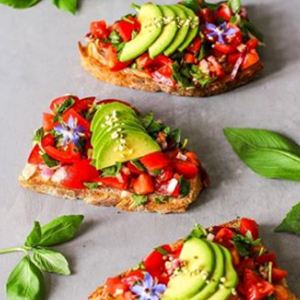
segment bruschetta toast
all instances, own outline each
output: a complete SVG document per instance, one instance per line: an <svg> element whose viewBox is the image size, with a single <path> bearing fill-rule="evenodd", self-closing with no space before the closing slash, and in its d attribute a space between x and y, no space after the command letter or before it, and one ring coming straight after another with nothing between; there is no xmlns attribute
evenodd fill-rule
<svg viewBox="0 0 300 300"><path fill-rule="evenodd" d="M173 244L165 245L156 248L144 259L133 268L128 270L117 276L108 278L105 283L89 296L89 300L129 300L133 299L158 300L241 300L259 300L263 299L286 300L298 300L297 296L291 292L286 282L287 272L277 266L275 254L264 247L259 237L258 226L254 220L243 218L218 226L214 226L206 230L198 224L186 238L180 240Z"/></svg>
<svg viewBox="0 0 300 300"><path fill-rule="evenodd" d="M181 129L172 130L161 121L155 119L153 113L142 114L125 102L117 100L105 100L99 101L92 97L81 99L71 95L67 95L53 100L50 106L51 113L43 113L43 127L36 131L34 137L34 146L30 154L26 165L19 178L20 184L27 189L64 198L81 199L90 204L105 206L117 206L120 210L133 211L141 211L165 213L178 212L184 212L190 204L196 200L202 189L208 185L209 179L196 154L186 149L187 139L181 142Z"/></svg>
<svg viewBox="0 0 300 300"><path fill-rule="evenodd" d="M245 8L232 4L232 1L210 4L203 1L191 0L172 5L158 5L150 3L134 7L138 13L126 15L109 27L105 21L96 21L91 23L86 45L79 43L79 49L83 68L99 80L117 85L146 91L157 92L162 91L174 95L200 97L210 96L226 92L249 82L263 69L263 64L256 50L257 46L262 43L263 37L250 21Z"/></svg>

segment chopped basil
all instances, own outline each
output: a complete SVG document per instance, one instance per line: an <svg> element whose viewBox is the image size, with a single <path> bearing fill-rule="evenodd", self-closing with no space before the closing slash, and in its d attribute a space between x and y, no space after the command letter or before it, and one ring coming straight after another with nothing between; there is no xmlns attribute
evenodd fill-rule
<svg viewBox="0 0 300 300"><path fill-rule="evenodd" d="M115 46L115 47L117 51L117 53L118 51L120 55L120 51L124 49L122 48L124 48L126 43L125 42L121 42L123 43L120 43L116 45Z"/></svg>
<svg viewBox="0 0 300 300"><path fill-rule="evenodd" d="M155 121L154 121L148 126L147 131L150 133L155 133L161 130L164 126L161 124Z"/></svg>
<svg viewBox="0 0 300 300"><path fill-rule="evenodd" d="M210 77L209 74L204 73L201 69L201 68L195 65L193 65L191 69L191 74L197 81L200 85L204 87L205 86L216 80L216 78L214 77Z"/></svg>
<svg viewBox="0 0 300 300"><path fill-rule="evenodd" d="M135 270L133 271L138 270L142 270L140 269L144 270L145 268L145 266L143 262L138 263L135 267L134 266L132 270Z"/></svg>
<svg viewBox="0 0 300 300"><path fill-rule="evenodd" d="M169 139L170 139L174 142L175 146L175 148L178 148L180 144L181 140L181 136L182 132L181 129L176 129L172 131L171 131L169 135L168 134Z"/></svg>
<svg viewBox="0 0 300 300"><path fill-rule="evenodd" d="M241 0L228 0L228 5L234 14L239 13L241 10Z"/></svg>
<svg viewBox="0 0 300 300"><path fill-rule="evenodd" d="M181 68L177 62L172 65L173 72L172 77L181 87L185 87L184 88L193 86L193 85L192 81L188 78L181 72Z"/></svg>
<svg viewBox="0 0 300 300"><path fill-rule="evenodd" d="M39 128L39 129L35 131L33 138L33 142L36 144L40 144L43 138L45 133L43 127Z"/></svg>
<svg viewBox="0 0 300 300"><path fill-rule="evenodd" d="M158 252L164 256L167 256L169 253L167 250L161 247L158 247L153 249Z"/></svg>
<svg viewBox="0 0 300 300"><path fill-rule="evenodd" d="M199 224L196 223L194 226L193 230L192 230L188 236L184 239L185 241L192 237L200 238L205 237L207 236L207 232L205 228Z"/></svg>
<svg viewBox="0 0 300 300"><path fill-rule="evenodd" d="M148 201L148 197L145 195L139 195L133 194L132 196L131 194L131 199L134 201L137 206L141 206L147 203Z"/></svg>
<svg viewBox="0 0 300 300"><path fill-rule="evenodd" d="M164 133L168 135L171 131L171 128L168 126L166 126L163 130Z"/></svg>
<svg viewBox="0 0 300 300"><path fill-rule="evenodd" d="M41 156L41 157L46 165L50 168L55 167L59 164L59 162L49 156L48 154L44 153Z"/></svg>
<svg viewBox="0 0 300 300"><path fill-rule="evenodd" d="M200 52L198 58L200 61L207 56L211 48L210 44L206 41L207 40L202 39L202 44L200 50Z"/></svg>
<svg viewBox="0 0 300 300"><path fill-rule="evenodd" d="M68 109L74 105L75 101L72 97L71 97L67 99L57 108L56 109L56 113L53 119L53 122L57 122L63 113Z"/></svg>
<svg viewBox="0 0 300 300"><path fill-rule="evenodd" d="M185 149L186 148L189 141L190 140L186 138L186 140L185 138L181 147L183 149Z"/></svg>
<svg viewBox="0 0 300 300"><path fill-rule="evenodd" d="M160 169L156 169L158 170L152 170L151 173L156 176L157 176L163 171Z"/></svg>
<svg viewBox="0 0 300 300"><path fill-rule="evenodd" d="M117 44L121 43L121 38L117 31L115 29L109 36L110 42L113 44Z"/></svg>
<svg viewBox="0 0 300 300"><path fill-rule="evenodd" d="M233 238L235 248L237 249L240 256L243 257L247 256L250 254L251 246L256 246L260 244L261 239L258 239L254 241L252 237L252 233L248 234L249 230L246 235L247 236L244 236L240 234L235 235Z"/></svg>
<svg viewBox="0 0 300 300"><path fill-rule="evenodd" d="M138 34L138 32L134 30L132 33L132 41Z"/></svg>
<svg viewBox="0 0 300 300"><path fill-rule="evenodd" d="M241 19L240 21L240 25L249 35L249 33L254 36L259 40L262 42L264 41L264 37L263 35L249 20Z"/></svg>
<svg viewBox="0 0 300 300"><path fill-rule="evenodd" d="M140 171L145 171L145 169L141 163L137 160L132 160L131 163Z"/></svg>
<svg viewBox="0 0 300 300"><path fill-rule="evenodd" d="M106 168L102 170L101 178L102 177L116 177L119 173L121 169L122 165L122 163L118 162L117 161L116 165L109 167Z"/></svg>
<svg viewBox="0 0 300 300"><path fill-rule="evenodd" d="M190 185L189 180L188 182L185 178L181 176L179 183L180 187L180 195L184 197L188 195L190 191Z"/></svg>
<svg viewBox="0 0 300 300"><path fill-rule="evenodd" d="M169 202L169 196L159 196L154 199L154 200L156 204L164 204Z"/></svg>
<svg viewBox="0 0 300 300"><path fill-rule="evenodd" d="M140 114L139 119L143 126L147 129L154 120L154 115L152 111L146 114L142 115L141 116Z"/></svg>
<svg viewBox="0 0 300 300"><path fill-rule="evenodd" d="M90 182L92 183L87 182L83 184L85 185L85 186L90 189L95 189L99 187L99 183L95 182Z"/></svg>

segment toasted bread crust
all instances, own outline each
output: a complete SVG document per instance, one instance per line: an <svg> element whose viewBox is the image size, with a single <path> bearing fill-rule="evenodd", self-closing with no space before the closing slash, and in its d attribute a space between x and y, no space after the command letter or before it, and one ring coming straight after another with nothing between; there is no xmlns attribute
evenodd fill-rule
<svg viewBox="0 0 300 300"><path fill-rule="evenodd" d="M99 287L87 298L90 300L105 300L107 299L103 297L104 295L104 285L103 285ZM283 280L280 284L288 289L288 299L286 300L299 300L299 299L289 288L286 280ZM240 220L237 219L220 225L221 226L231 228L235 228ZM131 270L128 270L118 275L119 279L127 275L126 274ZM182 242L182 240L180 240L169 246L176 248L176 246L177 244ZM234 300L239 299L234 296L228 300Z"/></svg>
<svg viewBox="0 0 300 300"><path fill-rule="evenodd" d="M260 61L244 71L239 72L235 80L231 80L230 76L226 76L224 79L215 81L204 87L183 88L178 86L172 87L157 83L153 81L150 75L144 72L127 68L120 71L113 72L107 67L106 62L102 55L99 53L97 45L93 42L89 42L85 47L79 42L79 50L81 58L82 67L97 79L116 85L141 90L153 92L158 92L162 91L166 93L179 96L200 97L206 97L224 93L248 83L249 82L260 73L264 66L262 62Z"/></svg>
<svg viewBox="0 0 300 300"><path fill-rule="evenodd" d="M196 200L199 194L209 183L209 178L204 168L200 165L198 174L196 178L190 181L190 193L185 197L176 198L174 197L170 197L168 203L159 204L154 201L159 195L155 194L155 193L148 196L149 201L144 205L137 206L130 196L130 195L122 197L122 191L107 187L100 187L96 189L79 189L75 190L69 189L58 183L53 182L49 180L45 182L40 175L39 169L30 179L26 180L22 174L19 177L19 183L25 188L40 193L47 194L62 198L73 199L83 199L86 203L101 206L114 206L125 211L133 211L156 212L163 214L170 213L181 213L186 211L187 207Z"/></svg>

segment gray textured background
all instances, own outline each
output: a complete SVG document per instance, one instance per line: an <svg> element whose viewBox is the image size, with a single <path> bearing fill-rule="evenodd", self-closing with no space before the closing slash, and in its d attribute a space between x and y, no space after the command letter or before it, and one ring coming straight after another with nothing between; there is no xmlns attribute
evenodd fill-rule
<svg viewBox="0 0 300 300"><path fill-rule="evenodd" d="M71 260L73 275L69 277L47 275L48 299L83 299L108 277L114 275L138 262L153 247L166 242L171 242L188 233L194 223L199 222L206 226L231 220L239 215L256 218L261 224L261 232L267 246L277 252L280 266L289 270L290 285L296 293L300 294L300 237L273 233L274 228L290 208L300 200L300 183L262 179L245 167L235 156L222 134L222 128L226 126L255 127L268 128L284 133L300 142L299 120L300 68L299 49L300 45L299 0L290 0L283 3L279 0L244 1L249 6L252 18L265 34L268 47L262 51L266 66L262 78L244 87L224 95L205 99L191 99L141 92L97 82L80 68L76 44L87 33L90 21L105 18L110 22L128 12L131 0L111 1L84 0L79 14L75 17L52 6L50 1L44 1L30 10L19 11L0 6L0 142L0 188L1 194L0 217L0 249L21 244L30 230L34 219L45 223L62 214L85 214L86 220L78 239L58 248ZM94 95L100 98L113 97L129 101L143 111L153 109L158 117L162 118L173 127L182 127L185 136L190 138L190 148L198 153L211 176L212 184L186 214L162 216L156 214L134 213L119 213L114 209L91 207L79 201L68 201L32 193L19 187L17 177L24 165L31 147L32 132L41 124L42 111L47 110L50 99L68 92L81 96ZM5 283L9 273L20 258L20 253L0 257L0 299L5 299Z"/></svg>

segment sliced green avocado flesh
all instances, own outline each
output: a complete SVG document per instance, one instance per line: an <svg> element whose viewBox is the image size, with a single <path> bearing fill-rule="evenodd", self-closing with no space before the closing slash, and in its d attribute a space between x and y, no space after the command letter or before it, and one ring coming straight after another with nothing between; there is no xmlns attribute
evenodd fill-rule
<svg viewBox="0 0 300 300"><path fill-rule="evenodd" d="M115 139L109 138L101 148L100 151L95 150L97 155L96 158L96 169L102 169L116 164L116 162L123 162L139 158L151 153L161 151L160 146L147 134L141 131L124 130L122 133L125 136L121 139L119 137ZM121 147L123 138L126 142L124 146L126 147L122 150L118 150L120 145Z"/></svg>
<svg viewBox="0 0 300 300"><path fill-rule="evenodd" d="M102 120L107 117L109 118L110 116L113 112L114 111L120 112L120 111L129 113L136 117L137 117L135 112L133 109L126 105L119 102L113 102L111 103L100 105L98 109L93 118L91 125L91 131L94 131L100 122Z"/></svg>
<svg viewBox="0 0 300 300"><path fill-rule="evenodd" d="M165 56L169 56L174 53L185 40L188 34L190 26L188 24L188 17L184 9L183 10L180 6L174 5L170 5L169 7L175 12L180 21L179 28L174 39L170 45L164 52Z"/></svg>
<svg viewBox="0 0 300 300"><path fill-rule="evenodd" d="M206 284L207 279L212 273L214 271L216 258L213 249L206 240L195 238L190 238L185 242L181 253L179 259L184 262L184 266L182 268L182 272L170 279L167 289L163 295L162 300L187 300L193 298Z"/></svg>
<svg viewBox="0 0 300 300"><path fill-rule="evenodd" d="M216 261L215 266L215 268L212 275L208 280L209 280L206 286L194 296L191 300L206 300L215 293L218 289L221 279L224 275L225 271L225 258L222 249L217 244L210 242L208 242L209 244L212 248L215 254Z"/></svg>
<svg viewBox="0 0 300 300"><path fill-rule="evenodd" d="M182 9L183 9L188 16L189 21L190 19L190 24L188 33L184 41L180 46L178 50L181 52L182 52L189 46L196 36L198 32L199 28L199 19L192 10L182 5L177 5Z"/></svg>
<svg viewBox="0 0 300 300"><path fill-rule="evenodd" d="M126 62L136 58L148 50L148 49L155 41L160 35L162 31L163 25L163 16L162 12L158 6L151 3L146 4L142 5L139 12L138 19L141 25L141 30L136 37L132 40L126 43L121 53L120 58L120 62Z"/></svg>
<svg viewBox="0 0 300 300"><path fill-rule="evenodd" d="M233 291L236 287L238 282L238 276L233 266L232 262L232 258L230 252L225 248L221 246L220 246L225 258L225 281L221 283L223 285L219 285L219 289L210 297L209 296L208 300L225 300L229 299L232 295Z"/></svg>
<svg viewBox="0 0 300 300"><path fill-rule="evenodd" d="M165 5L160 5L162 6L159 6L163 14L164 19L167 23L168 24L164 26L162 31L160 35L156 41L150 46L149 50L149 54L150 58L154 58L163 52L172 42L177 33L178 29L176 21L176 15L172 8Z"/></svg>

